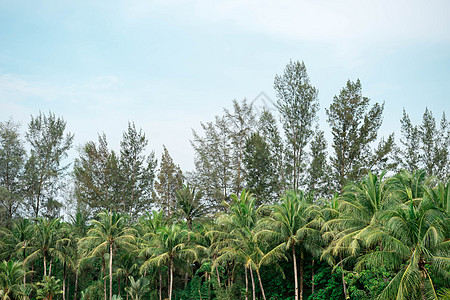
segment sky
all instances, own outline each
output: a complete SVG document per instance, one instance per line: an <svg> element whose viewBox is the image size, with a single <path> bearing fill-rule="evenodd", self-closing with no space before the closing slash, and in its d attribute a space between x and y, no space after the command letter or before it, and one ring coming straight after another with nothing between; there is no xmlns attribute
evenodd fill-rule
<svg viewBox="0 0 450 300"><path fill-rule="evenodd" d="M281 74L291 59L305 62L311 83L319 90L320 111L319 116L320 128L329 134L325 111L348 80L361 79L364 94L373 102L385 103L384 120L379 135L396 132L397 142L400 135L400 120L404 107L414 123L419 123L427 106L439 120L443 112L450 113L450 58L450 2L433 0L421 1L318 0L314 1L224 0L191 0L41 1L0 1L0 122L13 118L24 132L31 117L51 111L67 120L67 130L75 134L74 147L69 156L75 158L79 147L87 141L97 140L97 134L105 133L111 147L116 151L129 121L144 131L149 141L148 152L154 150L159 159L164 144L177 165L190 172L194 167L194 152L190 144L193 129L201 132L200 122L207 122L222 114L224 108L231 108L232 100L246 100L262 105L259 96L262 91L272 101L276 101L273 83L276 74Z"/></svg>

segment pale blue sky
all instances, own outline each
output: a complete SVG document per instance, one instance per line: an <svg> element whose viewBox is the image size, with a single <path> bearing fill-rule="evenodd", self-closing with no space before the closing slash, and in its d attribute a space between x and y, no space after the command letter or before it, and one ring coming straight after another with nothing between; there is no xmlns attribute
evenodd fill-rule
<svg viewBox="0 0 450 300"><path fill-rule="evenodd" d="M11 116L22 124L23 131L32 115L51 110L67 120L69 130L75 134L75 145L96 139L97 133L105 132L112 147L117 148L128 121L133 121L146 132L150 146L159 156L164 143L176 162L189 171L193 166L193 152L190 145L191 128L199 129L200 121L209 121L225 107L230 107L232 99L253 99L262 91L274 99L273 82L275 74L281 74L289 59L305 61L312 84L319 90L321 129L328 131L324 110L347 81L361 78L363 93L374 101L385 102L383 136L392 131L399 132L402 110L405 106L415 122L419 122L427 105L439 119L443 111L449 113L450 61L450 1L371 1L355 0L333 1L248 1L174 0L92 1L0 1L0 122Z"/></svg>

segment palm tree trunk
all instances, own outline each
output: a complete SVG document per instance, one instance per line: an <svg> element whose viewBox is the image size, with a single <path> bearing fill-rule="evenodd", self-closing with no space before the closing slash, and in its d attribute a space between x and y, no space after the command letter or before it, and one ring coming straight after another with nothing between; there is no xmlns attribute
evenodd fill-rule
<svg viewBox="0 0 450 300"><path fill-rule="evenodd" d="M65 285L66 281L66 264L64 261L63 266L63 286L62 291L63 289L63 296L62 294L63 300L65 300L66 294L66 288L65 290L66 284Z"/></svg>
<svg viewBox="0 0 450 300"><path fill-rule="evenodd" d="M231 284L234 284L234 277L237 264L235 263L233 266L231 280Z"/></svg>
<svg viewBox="0 0 450 300"><path fill-rule="evenodd" d="M227 278L228 276L227 280L228 284L228 288L232 287L231 286L231 277L232 277L230 273L230 268L228 262L227 265L227 274L228 274Z"/></svg>
<svg viewBox="0 0 450 300"><path fill-rule="evenodd" d="M219 290L221 288L220 275L219 274L218 267L216 267L216 271L217 275L218 284Z"/></svg>
<svg viewBox="0 0 450 300"><path fill-rule="evenodd" d="M71 279L67 280L67 292L66 294L68 299L70 299L70 280ZM71 274L68 274L69 278L70 277L69 275Z"/></svg>
<svg viewBox="0 0 450 300"><path fill-rule="evenodd" d="M266 300L266 298L262 282L259 271L259 269L256 270L256 271L258 278L261 290L263 297L264 300Z"/></svg>
<svg viewBox="0 0 450 300"><path fill-rule="evenodd" d="M25 271L25 260L26 258L25 249L23 249L23 265ZM23 279L23 283L25 288L26 282L26 272L24 272Z"/></svg>
<svg viewBox="0 0 450 300"><path fill-rule="evenodd" d="M250 266L250 271L252 284L253 298L253 300L256 300L256 294L254 280L252 268Z"/></svg>
<svg viewBox="0 0 450 300"><path fill-rule="evenodd" d="M64 277L63 278L63 285L62 289L63 295L62 294L63 300L65 300L66 291L65 287L67 286L65 285L66 281Z"/></svg>
<svg viewBox="0 0 450 300"><path fill-rule="evenodd" d="M343 289L344 295L344 299L348 299L347 290L346 284L344 278L344 273L342 269L342 279Z"/></svg>
<svg viewBox="0 0 450 300"><path fill-rule="evenodd" d="M425 286L423 281L423 277L420 283L420 291L422 300L426 300L427 299L424 292L425 290Z"/></svg>
<svg viewBox="0 0 450 300"><path fill-rule="evenodd" d="M44 276L48 275L47 274L47 264L46 257L45 253L43 257L44 269Z"/></svg>
<svg viewBox="0 0 450 300"><path fill-rule="evenodd" d="M128 277L126 277L125 280L125 285L127 289L128 287ZM127 291L126 294L127 300L129 299L129 294Z"/></svg>
<svg viewBox="0 0 450 300"><path fill-rule="evenodd" d="M52 259L51 259L49 264L49 268L48 277L51 277L52 265Z"/></svg>
<svg viewBox="0 0 450 300"><path fill-rule="evenodd" d="M295 244L292 245L292 250L294 273L295 292L295 300L298 300L298 285L297 270L297 266L295 250Z"/></svg>
<svg viewBox="0 0 450 300"><path fill-rule="evenodd" d="M107 300L107 286L105 274L106 266L106 265L103 255L102 257L102 275L104 283L104 300Z"/></svg>
<svg viewBox="0 0 450 300"><path fill-rule="evenodd" d="M117 276L118 286L118 295L121 296L121 277L119 276Z"/></svg>
<svg viewBox="0 0 450 300"><path fill-rule="evenodd" d="M248 300L248 269L246 265L245 267L245 279L246 285L245 296L245 300Z"/></svg>
<svg viewBox="0 0 450 300"><path fill-rule="evenodd" d="M188 269L190 265L188 261L186 263L187 267L186 265L187 268L186 269L184 281L184 287L186 290L188 282L189 278ZM188 241L189 243L189 240Z"/></svg>
<svg viewBox="0 0 450 300"><path fill-rule="evenodd" d="M113 246L111 242L110 244L110 254L109 271L109 276L110 294L109 299L112 300L112 288L113 290L112 283L112 272L113 254Z"/></svg>
<svg viewBox="0 0 450 300"><path fill-rule="evenodd" d="M300 284L299 299L302 300L303 300L303 279L304 275L303 264L303 254L301 251L300 260Z"/></svg>
<svg viewBox="0 0 450 300"><path fill-rule="evenodd" d="M78 284L78 271L76 267L75 272L75 287L74 296L74 300L77 300L77 296Z"/></svg>
<svg viewBox="0 0 450 300"><path fill-rule="evenodd" d="M169 295L169 300L173 299L172 298L173 279L173 259L171 256L170 261L170 278Z"/></svg>
<svg viewBox="0 0 450 300"><path fill-rule="evenodd" d="M161 269L159 269L159 300L162 300L162 276Z"/></svg>
<svg viewBox="0 0 450 300"><path fill-rule="evenodd" d="M208 300L210 300L210 276L211 278L210 273L206 272L205 273L205 278L207 285L207 296Z"/></svg>
<svg viewBox="0 0 450 300"><path fill-rule="evenodd" d="M346 284L344 278L344 270L342 266L342 281L343 287L344 299L348 299L347 289ZM343 259L342 257L342 254L340 254L339 256L341 263Z"/></svg>
<svg viewBox="0 0 450 300"><path fill-rule="evenodd" d="M312 286L312 291L311 295L314 295L315 284L314 280L315 280L314 276L315 278L315 274L314 267L315 261L313 258L312 263L312 280L311 278Z"/></svg>

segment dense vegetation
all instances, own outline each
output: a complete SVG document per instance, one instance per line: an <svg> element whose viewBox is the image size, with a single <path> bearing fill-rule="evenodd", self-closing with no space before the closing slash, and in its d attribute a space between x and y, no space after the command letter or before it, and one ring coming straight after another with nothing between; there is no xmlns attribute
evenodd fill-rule
<svg viewBox="0 0 450 300"><path fill-rule="evenodd" d="M120 152L110 149L105 135L80 146L72 169L67 162L67 152L72 146L74 134L66 133L64 120L51 113L32 117L23 142L18 124L12 121L0 122L0 298L5 299L164 299L447 299L450 295L450 221L450 127L444 113L438 126L430 110L425 111L422 124L414 125L405 110L400 121L402 128L398 145L393 135L378 139L384 106L363 97L360 81L348 81L326 111L332 137L330 154L324 132L318 126L318 90L311 85L303 63L290 61L283 74L274 77L279 121L268 109L258 109L258 103L233 101L233 108L210 122L202 123L202 132L193 132L192 146L196 152L194 173L185 173L177 166L164 146L159 165L153 152L147 152L148 141L143 132L130 123L120 144Z"/></svg>

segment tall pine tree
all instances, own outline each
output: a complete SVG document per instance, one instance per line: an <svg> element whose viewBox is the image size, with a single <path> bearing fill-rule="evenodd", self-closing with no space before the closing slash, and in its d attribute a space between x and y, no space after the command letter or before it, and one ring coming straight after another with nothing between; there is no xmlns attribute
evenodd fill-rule
<svg viewBox="0 0 450 300"><path fill-rule="evenodd" d="M377 139L378 131L382 123L382 116L384 105L376 103L369 109L369 98L362 96L362 87L359 79L355 82L347 81L346 85L341 91L339 95L334 97L333 102L326 111L328 118L327 120L332 129L334 154L331 158L331 163L334 175L334 182L335 188L342 193L345 184L349 181L357 181L361 176L374 169L379 161L386 158L393 146L393 135L386 141L382 141L376 150L371 148L371 143Z"/></svg>
<svg viewBox="0 0 450 300"><path fill-rule="evenodd" d="M319 108L318 96L318 92L310 83L304 63L298 61L294 62L290 61L287 65L282 75L276 75L274 85L277 97L277 104L286 138L286 164L289 184L292 189L298 189L305 176L306 162L307 153L306 148L314 133L313 126L316 119L316 114Z"/></svg>
<svg viewBox="0 0 450 300"><path fill-rule="evenodd" d="M52 217L56 217L62 204L58 202L59 192L59 185L68 168L68 164L63 165L63 161L67 156L67 151L71 148L73 140L73 134L65 132L66 127L66 123L63 118L57 117L51 112L47 115L41 113L36 117L31 117L26 137L30 145L30 153L25 172L26 195L30 211L33 217L43 216Z"/></svg>
<svg viewBox="0 0 450 300"><path fill-rule="evenodd" d="M145 211L151 209L151 201L153 190L155 174L156 162L155 156L153 151L147 155L146 152L148 141L141 129L137 130L134 123L129 123L127 130L123 133L123 137L121 142L120 159L120 171L122 186L122 208L124 212L129 214L133 218Z"/></svg>
<svg viewBox="0 0 450 300"><path fill-rule="evenodd" d="M158 195L155 195L155 200L158 207L165 212L167 216L172 216L177 198L175 193L183 187L183 177L182 172L179 166L174 163L166 147L163 145L163 151L157 177L158 180L155 184L155 188Z"/></svg>
<svg viewBox="0 0 450 300"><path fill-rule="evenodd" d="M15 216L23 201L23 187L22 180L26 155L26 151L20 138L19 125L14 123L11 119L5 122L0 122L0 214L1 224L10 226L12 218Z"/></svg>
<svg viewBox="0 0 450 300"><path fill-rule="evenodd" d="M74 169L75 195L78 202L78 209L86 212L89 216L94 217L103 210L113 211L117 211L121 210L121 185L119 165L117 155L108 148L106 134L98 135L98 145L93 142L88 142L79 150L79 157L75 159Z"/></svg>

